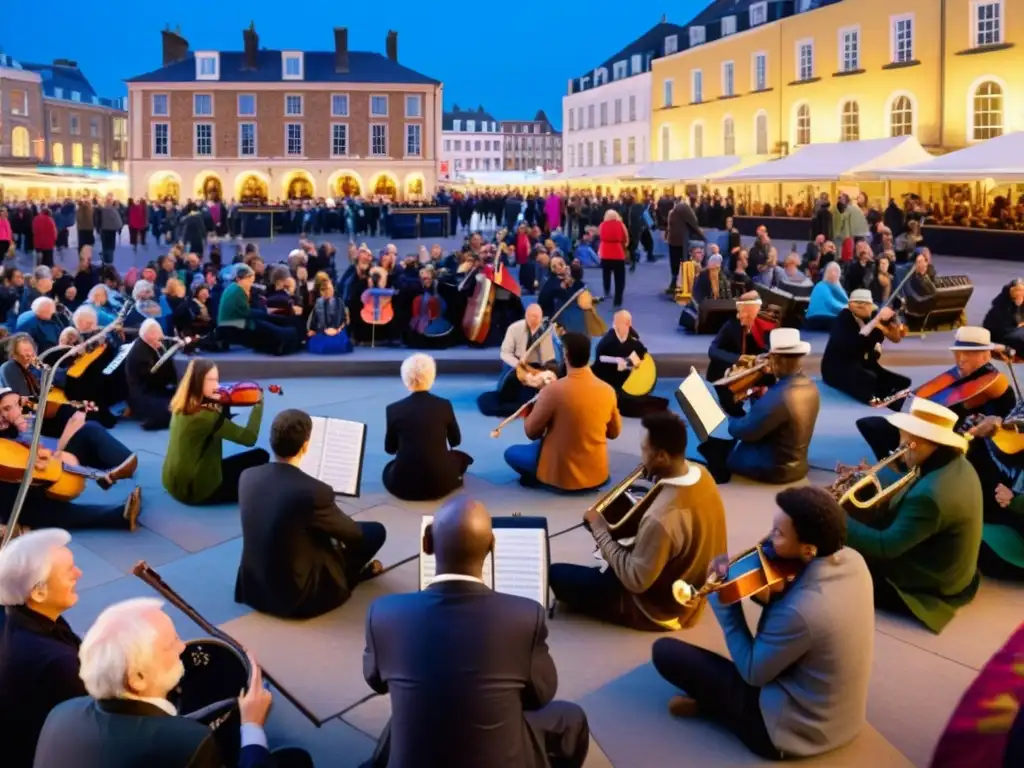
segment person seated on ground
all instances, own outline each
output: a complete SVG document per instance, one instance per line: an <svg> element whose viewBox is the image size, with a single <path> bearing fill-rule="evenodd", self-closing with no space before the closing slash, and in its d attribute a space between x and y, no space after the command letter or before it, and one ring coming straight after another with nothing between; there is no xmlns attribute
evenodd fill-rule
<svg viewBox="0 0 1024 768"><path fill-rule="evenodd" d="M116 766L155 766L205 768L227 765L214 730L204 723L181 716L168 699L186 671L180 657L186 649L160 599L136 598L106 607L86 633L80 651L81 678L89 695L64 702L51 711L42 729L36 751L34 768L112 768ZM273 766L280 768L311 768L313 764L306 751L292 748L269 753L264 727L272 702L272 695L264 685L259 667L250 657L253 672L247 690L238 697L241 724L238 768Z"/></svg>
<svg viewBox="0 0 1024 768"><path fill-rule="evenodd" d="M110 410L112 406L124 400L126 395L124 383L120 378L105 375L103 371L115 358L120 347L121 339L114 331L106 334L102 341L96 339L86 352L64 364L66 373L63 379L63 389L69 400L94 403L97 409L88 413L88 419L97 421L110 430L118 421ZM60 346L76 346L84 340L94 339L101 330L95 310L91 306L82 305L72 314L72 325L62 331L60 339Z"/></svg>
<svg viewBox="0 0 1024 768"><path fill-rule="evenodd" d="M128 353L124 366L128 390L128 401L132 417L140 422L144 431L168 429L171 421L170 402L179 383L173 360L168 360L153 370L165 351L163 346L164 334L159 322L151 318L143 322L139 330L138 338Z"/></svg>
<svg viewBox="0 0 1024 768"><path fill-rule="evenodd" d="M935 270L930 261L930 253L927 248L921 248L915 257L913 267L913 274L906 283L905 290L907 297L920 301L933 297L938 292L934 281L935 277Z"/></svg>
<svg viewBox="0 0 1024 768"><path fill-rule="evenodd" d="M53 281L51 268L41 264L33 270L31 276L25 283L20 303L22 313L28 312L36 298L43 296L52 296L53 290Z"/></svg>
<svg viewBox="0 0 1024 768"><path fill-rule="evenodd" d="M5 611L0 638L0 715L4 731L4 764L6 768L32 768L36 744L47 715L58 703L87 694L79 676L78 649L81 641L61 615L77 603L76 585L81 573L68 546L72 536L63 529L50 528L28 532L12 540L0 553L0 603Z"/></svg>
<svg viewBox="0 0 1024 768"><path fill-rule="evenodd" d="M367 613L363 673L369 687L379 694L390 694L392 717L367 768L416 765L467 768L480 766L581 768L589 747L589 729L584 711L575 703L556 701L557 672L548 648L544 606L530 599L491 591L483 582L483 567L494 546L491 518L483 504L461 496L440 507L424 534L423 551L436 559L436 577L427 588L419 592L385 595L372 603ZM445 690L444 705L439 707L438 690Z"/></svg>
<svg viewBox="0 0 1024 768"><path fill-rule="evenodd" d="M380 561L373 559L386 540L386 530L380 522L355 522L336 505L334 488L302 471L301 463L308 450L313 427L311 417L301 410L288 409L278 414L271 425L270 444L275 461L245 470L239 480L239 504L241 519L243 548L235 585L235 600L267 614L285 618L312 618L334 609L346 602L358 583L383 571Z"/></svg>
<svg viewBox="0 0 1024 768"><path fill-rule="evenodd" d="M820 405L819 393L815 384L803 371L803 362L810 349L809 343L801 340L798 329L780 328L770 332L768 371L775 379L760 398L753 402L748 413L741 417L730 417L728 422L729 440L711 437L697 448L707 461L708 468L718 483L728 483L733 472L757 481L774 484L790 483L806 477L809 468L807 455Z"/></svg>
<svg viewBox="0 0 1024 768"><path fill-rule="evenodd" d="M757 272L752 278L754 283L766 287L775 287L784 289L784 284L786 280L786 272L778 262L778 256L777 249L772 245L768 250L766 258L760 265Z"/></svg>
<svg viewBox="0 0 1024 768"><path fill-rule="evenodd" d="M723 324L709 346L708 354L710 362L707 371L707 380L713 382L725 377L730 369L736 366L746 367L754 364L757 357L767 351L770 331L778 327L778 323L761 314L762 300L755 290L741 295L736 301L736 316ZM742 403L738 402L728 386L714 387L722 408L729 416L742 416L744 412Z"/></svg>
<svg viewBox="0 0 1024 768"><path fill-rule="evenodd" d="M107 286L102 283L92 286L87 295L87 299L83 305L93 308L97 315L98 323L102 328L112 323L117 316L118 310L111 305L109 299L109 290Z"/></svg>
<svg viewBox="0 0 1024 768"><path fill-rule="evenodd" d="M784 276L778 285L784 290L791 286L808 287L812 285L811 279L801 270L800 265L801 257L795 250L788 253L784 260L783 269Z"/></svg>
<svg viewBox="0 0 1024 768"><path fill-rule="evenodd" d="M536 485L554 490L571 492L597 489L609 480L607 441L619 437L622 425L614 389L594 375L589 366L590 338L580 334L566 333L562 339L567 375L545 386L540 392L532 409L528 409L524 424L526 437L534 442L509 447L504 454L505 462L519 474L523 485Z"/></svg>
<svg viewBox="0 0 1024 768"><path fill-rule="evenodd" d="M785 596L765 595L756 634L751 633L740 602L724 606L715 593L708 600L723 631L731 660L699 646L671 638L657 639L652 648L652 662L661 676L686 693L669 701L669 712L680 717L704 716L732 731L750 751L765 759L803 758L825 753L851 742L865 726L875 627L871 579L863 558L845 544L847 515L824 488L807 486L783 490L776 495L777 510L767 547L775 559L801 565L802 571L793 581L779 585ZM707 574L722 578L727 571L727 557L719 557Z"/></svg>
<svg viewBox="0 0 1024 768"><path fill-rule="evenodd" d="M718 254L713 254L708 257L706 267L694 280L692 288L692 303L698 305L706 299L732 299L731 284L728 276L722 268L722 256Z"/></svg>
<svg viewBox="0 0 1024 768"><path fill-rule="evenodd" d="M482 415L503 417L511 414L536 395L539 390L556 378L559 368L552 333L545 333L543 313L539 304L530 304L525 311L525 317L512 323L506 330L500 351L502 370L497 389L483 393L477 400Z"/></svg>
<svg viewBox="0 0 1024 768"><path fill-rule="evenodd" d="M911 380L907 377L885 368L880 363L882 342L888 340L898 344L901 338L899 321L890 307L883 307L877 312L878 322L868 334L861 332L872 319L877 308L868 289L858 288L850 294L847 308L839 313L833 325L821 362L822 379L827 385L848 395L859 402L868 404L875 400L882 400L909 387ZM896 401L890 405L897 411L902 405L902 401Z"/></svg>
<svg viewBox="0 0 1024 768"><path fill-rule="evenodd" d="M329 275L325 272L318 272L314 279L314 291L316 302L308 319L307 342L307 349L310 353L326 355L347 354L353 352L353 346L345 329L348 324L347 310L341 298L335 295L334 286Z"/></svg>
<svg viewBox="0 0 1024 768"><path fill-rule="evenodd" d="M755 291L754 283L748 272L749 257L747 249L741 249L735 255L735 265L731 271L729 277L731 292L734 297L739 297L748 292Z"/></svg>
<svg viewBox="0 0 1024 768"><path fill-rule="evenodd" d="M679 288L676 297L677 302L687 305L693 298L695 285L703 267L705 253L703 242L691 241L689 245L689 259L680 264L678 279Z"/></svg>
<svg viewBox="0 0 1024 768"><path fill-rule="evenodd" d="M220 404L218 399L219 373L215 363L206 357L190 360L170 404L171 418L169 438L162 471L162 484L174 499L190 505L205 505L238 502L239 477L246 468L266 464L271 456L263 448L252 448L258 439L264 406L263 400L252 407L245 427L233 423L227 406ZM245 446L250 449L225 457L222 446L224 439Z"/></svg>
<svg viewBox="0 0 1024 768"><path fill-rule="evenodd" d="M400 499L422 501L439 499L462 486L466 470L473 462L472 457L456 448L461 444L461 433L451 402L430 393L436 376L436 364L429 355L417 353L404 360L401 367L402 382L411 393L408 397L387 406L386 413L387 423L384 448L387 454L396 456L384 467L381 480L388 491Z"/></svg>
<svg viewBox="0 0 1024 768"><path fill-rule="evenodd" d="M17 325L17 332L28 334L41 354L58 345L61 331L67 326L57 312L56 302L48 296L40 296L32 301L30 312L24 313L19 319ZM48 362L56 362L56 356Z"/></svg>
<svg viewBox="0 0 1024 768"><path fill-rule="evenodd" d="M1000 482L992 494L992 499L999 508L999 514L990 514L988 510L988 499L986 499L985 522L983 530L983 538L979 559L979 568L985 576L1005 580L1024 581L1024 495L1016 492Z"/></svg>
<svg viewBox="0 0 1024 768"><path fill-rule="evenodd" d="M843 278L843 285L848 294L852 294L856 290L869 289L875 277L876 267L870 245L864 241L857 243L855 258L845 266Z"/></svg>
<svg viewBox="0 0 1024 768"><path fill-rule="evenodd" d="M269 320L267 314L250 309L250 297L255 279L255 272L245 264L234 265L234 281L225 288L218 302L217 337L222 342L249 347L255 351L280 356L297 351L299 344L299 335L294 328L278 326Z"/></svg>
<svg viewBox="0 0 1024 768"><path fill-rule="evenodd" d="M655 631L672 631L693 626L702 614L703 600L682 606L673 598L673 584L678 578L699 588L713 558L727 547L724 507L715 482L703 467L686 461L686 425L675 415L667 411L645 415L641 424L641 459L647 475L658 482L648 494L634 541L628 547L618 541L601 512L590 506L583 518L594 537L605 565L592 567L560 563L550 566L549 582L556 599L571 610L636 629Z"/></svg>
<svg viewBox="0 0 1024 768"><path fill-rule="evenodd" d="M811 331L831 331L835 322L836 317L847 307L849 300L847 293L840 283L841 269L838 262L832 261L824 267L822 279L812 289L803 325L804 329Z"/></svg>
<svg viewBox="0 0 1024 768"><path fill-rule="evenodd" d="M540 307L545 317L551 317L575 294L575 279L568 265L562 257L553 257L550 261L550 272L546 280L542 285L537 296L537 303Z"/></svg>
<svg viewBox="0 0 1024 768"><path fill-rule="evenodd" d="M136 281L132 287L132 298L134 303L125 316L123 328L138 329L144 320L149 318L160 319L164 312L157 298L155 287L151 281L144 278ZM152 273L151 269L143 270L143 274Z"/></svg>
<svg viewBox="0 0 1024 768"><path fill-rule="evenodd" d="M918 475L907 490L895 496L885 513L870 523L849 519L847 543L865 557L874 581L876 606L888 611L914 616L933 632L940 633L953 618L957 609L973 600L980 582L977 564L982 537L982 488L976 472L966 458L967 440L954 431L958 418L953 411L923 398L913 398L909 413L889 414L888 421L900 431L900 443L908 449L903 462Z"/></svg>
<svg viewBox="0 0 1024 768"><path fill-rule="evenodd" d="M877 257L875 275L869 287L875 304L886 305L892 297L892 293L896 286L893 270L894 255L888 251L882 253Z"/></svg>
<svg viewBox="0 0 1024 768"><path fill-rule="evenodd" d="M523 295L534 295L545 285L550 274L550 254L540 246L533 249L533 255L530 261L520 267L519 272L519 279Z"/></svg>
<svg viewBox="0 0 1024 768"><path fill-rule="evenodd" d="M597 344L592 369L596 377L615 388L620 414L626 418L639 418L649 413L668 409L668 400L649 394L629 394L623 388L633 371L649 353L641 341L638 333L632 326L632 316L627 310L620 310L614 314L612 327Z"/></svg>
<svg viewBox="0 0 1024 768"><path fill-rule="evenodd" d="M1007 345L1017 352L1019 357L1024 355L1024 279L1016 278L1003 287L992 303L984 318L983 325L991 334L992 339L998 343Z"/></svg>
<svg viewBox="0 0 1024 768"><path fill-rule="evenodd" d="M60 461L67 468L81 466L107 473L96 481L105 491L118 481L132 477L137 467L137 457L98 424L85 421L80 415L68 421L66 435L55 443L40 442L36 464L37 470L44 471L54 462ZM60 526L70 529L101 528L134 530L141 510L141 489L137 487L130 493L126 501L116 504L78 504L49 496L45 485L30 485L21 513L20 524L33 528ZM22 414L22 398L10 389L0 388L0 437L27 445L31 442L30 424ZM18 482L0 482L0 522L8 522L18 491Z"/></svg>

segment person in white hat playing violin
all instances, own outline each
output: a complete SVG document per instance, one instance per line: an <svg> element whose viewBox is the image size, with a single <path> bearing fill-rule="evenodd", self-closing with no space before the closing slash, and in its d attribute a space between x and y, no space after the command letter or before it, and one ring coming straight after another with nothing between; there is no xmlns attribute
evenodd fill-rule
<svg viewBox="0 0 1024 768"><path fill-rule="evenodd" d="M752 364L756 357L768 351L768 335L779 324L761 315L762 301L757 291L749 291L739 296L736 301L736 316L723 324L710 344L708 352L710 361L707 371L707 381L715 381L724 377L732 366ZM728 386L716 386L716 390L722 409L730 416L741 416L745 413L742 403L737 402Z"/></svg>
<svg viewBox="0 0 1024 768"><path fill-rule="evenodd" d="M900 444L906 447L905 464L919 475L907 489L893 496L884 515L872 514L873 520L885 519L886 527L876 527L852 518L848 519L846 544L864 555L874 580L876 608L912 615L937 634L952 620L958 608L972 601L980 582L977 564L982 537L982 489L977 473L965 457L968 440L955 432L957 415L951 410L921 397L913 399L909 412L888 415L888 422L899 431Z"/></svg>
<svg viewBox="0 0 1024 768"><path fill-rule="evenodd" d="M804 478L808 471L807 453L820 406L819 393L815 384L802 372L803 360L810 351L810 344L802 340L798 329L776 328L769 335L769 367L776 380L757 401L752 403L749 412L741 417L729 417L728 428L731 439L710 438L697 448L705 458L708 469L719 484L728 482L733 472L760 482L779 484L789 483Z"/></svg>
<svg viewBox="0 0 1024 768"><path fill-rule="evenodd" d="M867 404L875 400L882 400L910 386L910 379L885 368L880 364L881 344L886 339L899 340L890 330L896 315L890 307L876 308L870 290L854 289L849 296L848 307L839 312L834 322L821 362L822 379L828 386L843 392L858 401ZM866 334L861 332L870 321L878 309L878 323Z"/></svg>

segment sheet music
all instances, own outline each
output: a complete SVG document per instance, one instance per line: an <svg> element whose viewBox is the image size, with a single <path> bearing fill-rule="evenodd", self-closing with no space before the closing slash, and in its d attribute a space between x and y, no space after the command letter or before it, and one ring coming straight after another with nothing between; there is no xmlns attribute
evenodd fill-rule
<svg viewBox="0 0 1024 768"><path fill-rule="evenodd" d="M422 547L423 538L427 527L433 520L433 516L424 516L421 523L419 566L419 587L421 591L431 584L436 575L436 560L434 556L424 553ZM492 557L488 554L483 567L483 581L489 588L493 588L493 568Z"/></svg>
<svg viewBox="0 0 1024 768"><path fill-rule="evenodd" d="M314 417L309 450L299 466L303 471L331 486L336 493L353 497L359 494L366 426L362 423L323 417Z"/></svg>
<svg viewBox="0 0 1024 768"><path fill-rule="evenodd" d="M114 359L103 369L103 375L111 375L123 362L126 358L135 342L134 340L132 342L122 345Z"/></svg>
<svg viewBox="0 0 1024 768"><path fill-rule="evenodd" d="M495 528L494 574L495 590L504 593L528 598L536 601L546 608L548 604L547 565L547 539L545 530L538 528Z"/></svg>
<svg viewBox="0 0 1024 768"><path fill-rule="evenodd" d="M324 446L324 438L326 430L326 419L322 417L312 417L312 429L309 447L299 466L302 471L311 476L319 479Z"/></svg>
<svg viewBox="0 0 1024 768"><path fill-rule="evenodd" d="M726 416L712 395L707 385L694 368L691 367L691 372L682 382L677 390L678 399L692 428L703 441L720 425L726 420Z"/></svg>

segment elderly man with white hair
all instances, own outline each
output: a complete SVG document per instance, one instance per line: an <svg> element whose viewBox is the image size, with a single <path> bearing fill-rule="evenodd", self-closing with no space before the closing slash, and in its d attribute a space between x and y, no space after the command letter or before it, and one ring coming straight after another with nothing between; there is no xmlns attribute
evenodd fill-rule
<svg viewBox="0 0 1024 768"><path fill-rule="evenodd" d="M39 735L48 714L58 703L87 694L79 675L78 651L81 641L61 615L78 601L76 585L81 573L68 546L72 536L64 530L53 528L32 531L12 540L0 553L0 603L4 608L2 638L0 642L0 720L3 724L3 765L7 768L31 768Z"/></svg>
<svg viewBox="0 0 1024 768"><path fill-rule="evenodd" d="M138 597L107 607L87 632L80 648L81 677L89 696L66 701L52 710L43 727L36 751L34 768L113 768L143 766L211 768L227 764L212 729L198 721L182 717L167 699L186 672L180 656L186 650L160 600ZM241 750L237 766L312 767L308 753L295 749L270 755L264 728L273 699L255 662L248 689L238 698L241 717Z"/></svg>
<svg viewBox="0 0 1024 768"><path fill-rule="evenodd" d="M418 353L406 358L401 367L402 382L411 394L405 398L387 406L386 419L385 452L396 456L383 470L383 482L388 491L399 498L410 500L433 500L441 498L462 486L464 474L473 461L472 457L456 448L461 444L461 432L451 402L430 392L436 377L436 364L429 355Z"/></svg>
<svg viewBox="0 0 1024 768"><path fill-rule="evenodd" d="M612 327L598 342L592 367L593 373L615 389L620 413L623 417L641 418L648 413L667 409L669 400L646 393L640 394L629 394L624 391L624 384L648 354L648 350L641 341L638 333L632 326L632 316L627 310L620 310L614 314ZM650 383L652 389L656 381L656 377L652 375Z"/></svg>
<svg viewBox="0 0 1024 768"><path fill-rule="evenodd" d="M159 318L163 312L157 299L154 285L151 281L144 279L138 279L132 289L132 299L135 303L125 317L124 322L124 328L139 328L146 318Z"/></svg>
<svg viewBox="0 0 1024 768"><path fill-rule="evenodd" d="M56 302L48 296L39 296L32 301L30 314L23 314L19 319L17 325L17 331L29 334L35 343L40 354L58 345L60 334L65 326L57 312Z"/></svg>
<svg viewBox="0 0 1024 768"><path fill-rule="evenodd" d="M125 362L125 376L128 388L128 401L132 417L141 422L142 428L147 431L168 429L171 417L169 405L179 382L178 376L172 360L167 360L158 368L154 369L164 352L163 342L164 334L160 323L150 317L141 324L137 340L133 343Z"/></svg>

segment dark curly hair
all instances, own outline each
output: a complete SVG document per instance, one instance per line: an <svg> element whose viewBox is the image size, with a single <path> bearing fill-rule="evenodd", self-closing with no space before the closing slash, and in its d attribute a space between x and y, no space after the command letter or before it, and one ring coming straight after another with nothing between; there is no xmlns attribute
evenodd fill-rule
<svg viewBox="0 0 1024 768"><path fill-rule="evenodd" d="M833 554L844 546L847 531L846 514L832 494L823 488L815 486L806 486L786 489L776 494L776 505L789 516L800 542L816 547L818 557L825 557Z"/></svg>

